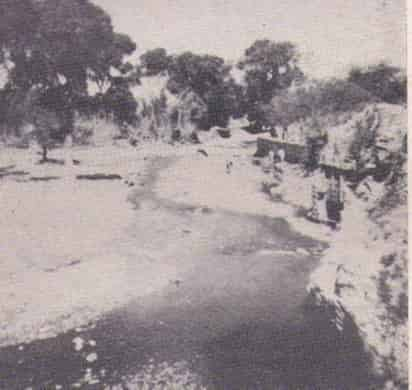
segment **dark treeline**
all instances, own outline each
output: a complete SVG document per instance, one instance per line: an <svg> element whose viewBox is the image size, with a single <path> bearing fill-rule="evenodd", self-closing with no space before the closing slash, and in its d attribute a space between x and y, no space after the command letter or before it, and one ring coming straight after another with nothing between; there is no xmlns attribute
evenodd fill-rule
<svg viewBox="0 0 412 390"><path fill-rule="evenodd" d="M202 99L207 108L196 120L199 128L206 130L214 126L226 126L230 117L238 118L246 116L254 129L258 131L265 126L281 125L286 126L294 121L318 114L349 110L362 103L376 101L401 104L406 102L406 76L397 68L382 63L365 69L353 68L346 79L308 83L299 64L299 51L293 43L258 40L245 50L244 56L234 66L242 72L243 80L239 83L232 75L232 66L227 64L224 59L213 55L201 55L193 53L171 54L161 47L142 54L139 64L132 64L126 60L136 49L136 44L126 35L114 32L109 14L88 0L0 0L0 66L7 72L7 80L0 92L0 131L18 135L23 124L31 123L39 133L38 139L46 151L48 142L60 141L73 130L75 114L92 115L99 113L109 114L119 126L138 125L137 104L130 88L139 83L142 77L167 75L169 92L177 95L189 89ZM90 81L97 85L98 93L91 96L88 91Z"/></svg>

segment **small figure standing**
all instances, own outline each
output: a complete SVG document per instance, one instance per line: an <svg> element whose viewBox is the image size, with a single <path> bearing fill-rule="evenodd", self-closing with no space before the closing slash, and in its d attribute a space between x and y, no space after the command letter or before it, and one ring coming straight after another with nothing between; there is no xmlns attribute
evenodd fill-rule
<svg viewBox="0 0 412 390"><path fill-rule="evenodd" d="M341 221L341 210L342 208L340 196L341 195L340 190L339 179L332 176L330 179L326 202L326 206L329 223L334 230Z"/></svg>

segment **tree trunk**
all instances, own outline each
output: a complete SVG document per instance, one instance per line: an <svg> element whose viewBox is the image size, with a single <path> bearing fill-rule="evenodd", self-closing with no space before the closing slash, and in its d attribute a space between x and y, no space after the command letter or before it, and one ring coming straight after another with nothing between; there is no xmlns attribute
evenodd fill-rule
<svg viewBox="0 0 412 390"><path fill-rule="evenodd" d="M47 162L48 160L48 155L47 157L48 151L47 146L42 146L42 162Z"/></svg>

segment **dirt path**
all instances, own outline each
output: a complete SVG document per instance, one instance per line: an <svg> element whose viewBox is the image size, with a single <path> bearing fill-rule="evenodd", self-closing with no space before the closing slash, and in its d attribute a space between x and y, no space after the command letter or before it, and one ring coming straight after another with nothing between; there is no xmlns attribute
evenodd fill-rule
<svg viewBox="0 0 412 390"><path fill-rule="evenodd" d="M244 197L244 204L257 201L253 197L254 187L242 188L234 178L225 181L224 152L210 152L209 164L219 167L205 174L204 163L193 149L186 159L155 159L129 196L134 209L132 219L112 243L112 247L103 246L119 260L93 264L97 280L106 280L108 263L113 269L109 289L103 288L98 299L115 301L110 294L114 293L121 298L115 309L89 327L65 332L56 337L4 348L0 352L0 389L31 389L75 388L100 389L113 384L127 383L137 389L149 385L159 389L175 388L242 389L284 389L303 388L332 389L352 378L351 389L367 389L370 380L357 334L339 335L329 320L327 312L315 312L307 303L306 285L309 273L317 263L322 244L292 231L285 220L235 209L236 203L231 206L226 194L236 188L236 199ZM189 198L195 194L201 194L205 186L192 183L193 176L182 170L182 164L209 183L211 197L199 200ZM240 164L248 181L256 172ZM90 291L96 291L96 284L90 283ZM225 194L222 198L216 195L216 190ZM247 159L249 151L238 157ZM184 194L189 187L194 192Z"/></svg>

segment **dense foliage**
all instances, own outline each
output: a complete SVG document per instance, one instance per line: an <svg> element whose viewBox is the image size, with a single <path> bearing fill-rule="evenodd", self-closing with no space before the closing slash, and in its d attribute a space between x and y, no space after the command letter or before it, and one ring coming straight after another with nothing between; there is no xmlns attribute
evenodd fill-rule
<svg viewBox="0 0 412 390"><path fill-rule="evenodd" d="M227 65L223 59L219 57L210 55L200 55L188 52L177 55L168 55L165 49L160 48L144 53L141 57L141 66L143 75L152 76L163 74L167 74L169 78L168 85L168 89L177 96L184 91L189 89L198 95L207 106L207 111L200 117L198 125L204 129L208 129L214 126L226 126L230 116L241 116L239 104L242 96L242 88L236 84L231 75L231 66Z"/></svg>
<svg viewBox="0 0 412 390"><path fill-rule="evenodd" d="M296 46L289 42L275 42L265 39L254 42L245 52L244 58L239 62L238 67L245 72L245 76L246 90L245 95L248 119L259 129L262 125L262 117L261 113L263 105L268 104L272 98L287 88L291 86L293 82L303 81L304 75L298 65L299 56Z"/></svg>
<svg viewBox="0 0 412 390"><path fill-rule="evenodd" d="M327 81L306 83L296 87L281 91L278 95L273 98L269 104L262 106L261 110L264 123L269 126L281 126L286 127L296 121L308 119L316 120L323 116L356 110L364 104L376 101L378 100L367 91L355 84L347 81L334 79Z"/></svg>
<svg viewBox="0 0 412 390"><path fill-rule="evenodd" d="M93 81L99 86L112 83L111 69L117 69L121 72L125 71L124 57L135 51L135 45L128 36L115 33L110 18L103 10L87 0L0 0L0 64L8 71L8 80L1 97L8 102L17 96L24 96L35 91L36 99L30 99L32 107L26 107L24 116L19 116L12 105L6 107L3 120L8 120L17 127L26 121L33 122L33 112L44 112L46 117L57 116L60 131L52 133L62 138L73 130L74 113L84 108L88 97L88 82Z"/></svg>
<svg viewBox="0 0 412 390"><path fill-rule="evenodd" d="M384 102L395 104L405 104L407 99L407 81L406 74L402 72L400 68L388 65L384 63L380 63L380 64L368 67L364 69L358 68L353 68L349 75L348 80L358 85Z"/></svg>
<svg viewBox="0 0 412 390"><path fill-rule="evenodd" d="M253 129L260 131L266 126L281 126L285 128L295 121L307 119L315 120L323 116L357 109L363 104L380 101L397 104L406 102L406 75L398 68L384 64L352 69L347 79L308 83L299 65L299 51L293 43L272 41L265 39L255 41L245 52L237 67L242 75L242 80L233 78L234 68L218 56L188 52L171 55L163 47L150 50L141 55L139 65L133 65L125 60L136 50L136 45L128 36L114 31L109 15L89 0L0 0L0 66L7 74L7 83L0 91L0 126L18 135L25 123L32 123L40 132L39 117L53 118L52 138L59 141L73 130L75 114L94 115L103 113L112 119L122 128L139 123L137 103L130 89L143 77L163 76L167 78L167 89L178 98L189 90L200 98L206 109L193 116L196 126L203 129L226 126L230 117L239 118L246 115ZM90 95L90 84L94 85L97 93ZM140 114L149 110L141 107Z"/></svg>

